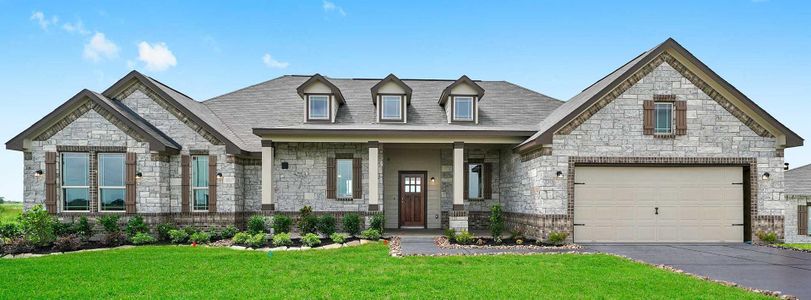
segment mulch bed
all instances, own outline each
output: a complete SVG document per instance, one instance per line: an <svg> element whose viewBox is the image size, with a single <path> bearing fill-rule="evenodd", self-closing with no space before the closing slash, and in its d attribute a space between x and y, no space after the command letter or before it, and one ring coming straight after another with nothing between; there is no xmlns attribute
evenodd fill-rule
<svg viewBox="0 0 811 300"><path fill-rule="evenodd" d="M582 248L578 245L574 244L565 244L561 245L545 243L538 244L536 240L530 239L522 239L520 244L517 239L502 239L500 244L491 238L482 237L474 239L474 243L468 245L464 244L460 244L454 241L449 241L447 237L441 236L434 239L437 246L441 248L472 248L495 249L572 249L572 250Z"/></svg>

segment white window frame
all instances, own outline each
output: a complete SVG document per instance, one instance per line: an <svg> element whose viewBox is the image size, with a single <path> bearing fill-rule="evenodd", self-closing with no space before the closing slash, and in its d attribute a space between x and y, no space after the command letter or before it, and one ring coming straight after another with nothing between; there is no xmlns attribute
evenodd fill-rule
<svg viewBox="0 0 811 300"><path fill-rule="evenodd" d="M61 198L60 205L61 211L70 212L90 212L91 206L90 184L91 186L89 170L90 172L90 153L86 152L62 152L60 156L60 173L59 171L60 178ZM68 186L64 185L65 179L64 174L65 176L65 154L83 154L86 158L88 169L87 167L86 174L86 186ZM86 210L68 210L66 207L66 195L67 197L66 189L79 189L83 188L87 190L88 200L88 205Z"/></svg>
<svg viewBox="0 0 811 300"><path fill-rule="evenodd" d="M98 203L98 212L113 212L122 213L126 212L126 203L121 210L102 210L102 189L119 189L124 191L125 199L126 202L126 158L125 153L109 153L97 153L97 175L98 185L97 189ZM122 172L123 186L102 186L102 175L103 177L101 158L103 156L121 156L123 165Z"/></svg>
<svg viewBox="0 0 811 300"><path fill-rule="evenodd" d="M354 193L354 158L337 158L336 161L335 173L336 187L336 199L353 199ZM348 195L343 195L339 194L337 186L341 181L339 179L342 175L340 171L341 170L340 166L342 161L348 162L350 167L349 175L350 183L347 187Z"/></svg>
<svg viewBox="0 0 811 300"><path fill-rule="evenodd" d="M208 155L192 155L191 158L192 162L191 171L191 181L190 185L191 191L191 200L192 211L199 212L204 212L209 211L210 207L210 194L209 195L209 200L206 204L206 209L198 209L196 206L197 202L196 195L195 191L200 190L206 190L210 193L209 188L210 182L206 186L202 187L196 187L194 182L194 178L196 178L196 173L197 171L195 167L197 165L195 162L198 158L202 157L206 157L206 164L204 164L206 169L205 176L208 176L209 170L208 159Z"/></svg>
<svg viewBox="0 0 811 300"><path fill-rule="evenodd" d="M464 187L468 190L468 199L475 200L480 200L484 199L484 192L483 188L484 182L484 163L478 162L468 162L468 169L464 171L468 173L468 186ZM478 197L472 197L470 191L470 184L472 181L471 172L472 174L471 170L474 166L478 165L480 169L478 180Z"/></svg>
<svg viewBox="0 0 811 300"><path fill-rule="evenodd" d="M453 121L475 121L475 96L453 96L452 102L453 108L453 115L452 117ZM470 100L470 118L464 118L459 116L457 112L461 111L457 108L460 106L457 105L460 100L464 100L465 101Z"/></svg>
<svg viewBox="0 0 811 300"><path fill-rule="evenodd" d="M328 120L332 119L330 117L331 113L330 108L331 95L319 94L317 95L307 95L307 102L308 108L307 112L308 116L307 115L308 120L317 120L315 121ZM324 116L313 116L313 98L325 98L325 102L326 108L325 107L326 115Z"/></svg>
<svg viewBox="0 0 811 300"><path fill-rule="evenodd" d="M674 134L674 118L675 106L673 102L654 102L654 135L670 135ZM659 120L657 110L660 105L669 106L670 110L669 131L667 132L659 132L658 122Z"/></svg>
<svg viewBox="0 0 811 300"><path fill-rule="evenodd" d="M403 95L381 95L380 106L381 104L381 113L380 111L381 120L392 121L403 121ZM394 98L398 102L397 109L398 113L396 117L386 117L385 101L387 101L387 97L390 102Z"/></svg>

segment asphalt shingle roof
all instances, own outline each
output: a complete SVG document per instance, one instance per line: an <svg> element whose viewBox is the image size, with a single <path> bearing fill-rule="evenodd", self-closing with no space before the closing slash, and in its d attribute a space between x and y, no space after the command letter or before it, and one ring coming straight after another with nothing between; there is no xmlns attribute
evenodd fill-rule
<svg viewBox="0 0 811 300"><path fill-rule="evenodd" d="M784 176L785 192L786 194L795 195L811 195L811 164L796 168L795 168L785 172Z"/></svg>

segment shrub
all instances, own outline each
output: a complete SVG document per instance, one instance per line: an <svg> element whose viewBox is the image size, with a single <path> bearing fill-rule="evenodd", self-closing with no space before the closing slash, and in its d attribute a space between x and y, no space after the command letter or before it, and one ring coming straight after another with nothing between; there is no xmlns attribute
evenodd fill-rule
<svg viewBox="0 0 811 300"><path fill-rule="evenodd" d="M334 216L328 214L322 216L318 221L317 227L319 232L325 236L331 236L336 230L336 220Z"/></svg>
<svg viewBox="0 0 811 300"><path fill-rule="evenodd" d="M204 244L210 242L212 236L208 233L203 231L199 231L189 236L188 241L191 243Z"/></svg>
<svg viewBox="0 0 811 300"><path fill-rule="evenodd" d="M101 223L106 233L120 232L120 228L118 222L120 218L118 215L111 214L109 215L105 215L100 218L99 219L99 223Z"/></svg>
<svg viewBox="0 0 811 300"><path fill-rule="evenodd" d="M510 235L509 239L517 240L518 239L524 239L524 232L519 229L513 229L511 230L510 231Z"/></svg>
<svg viewBox="0 0 811 300"><path fill-rule="evenodd" d="M112 232L105 234L101 241L101 244L110 247L119 246L124 244L127 243L128 239L127 235L124 233L120 231L116 232Z"/></svg>
<svg viewBox="0 0 811 300"><path fill-rule="evenodd" d="M149 229L142 216L136 215L129 219L125 228L125 230L128 236L131 237L135 236L138 233L149 233Z"/></svg>
<svg viewBox="0 0 811 300"><path fill-rule="evenodd" d="M12 255L24 253L29 253L33 251L35 247L31 242L21 237L18 237L3 245L2 250L3 253Z"/></svg>
<svg viewBox="0 0 811 300"><path fill-rule="evenodd" d="M504 221L502 209L500 205L496 204L491 207L489 222L489 228L492 238L497 242L501 242L501 236L503 232L504 228Z"/></svg>
<svg viewBox="0 0 811 300"><path fill-rule="evenodd" d="M361 232L361 236L363 239L372 240L377 240L381 238L381 234L380 233L377 229L370 228Z"/></svg>
<svg viewBox="0 0 811 300"><path fill-rule="evenodd" d="M150 244L154 243L158 240L148 233L142 232L138 232L132 237L131 238L132 243L136 245Z"/></svg>
<svg viewBox="0 0 811 300"><path fill-rule="evenodd" d="M274 215L272 221L272 226L274 233L274 234L281 233L289 233L291 228L292 222L291 218L285 215Z"/></svg>
<svg viewBox="0 0 811 300"><path fill-rule="evenodd" d="M266 221L263 215L252 215L248 222L248 230L251 234L264 233L266 232Z"/></svg>
<svg viewBox="0 0 811 300"><path fill-rule="evenodd" d="M80 249L82 245L81 239L79 235L73 234L69 234L71 235L62 236L56 239L54 243L53 249L60 252L73 251Z"/></svg>
<svg viewBox="0 0 811 300"><path fill-rule="evenodd" d="M340 244L344 243L345 241L348 237L348 235L343 233L333 233L330 235L330 239L331 239L333 243Z"/></svg>
<svg viewBox="0 0 811 300"><path fill-rule="evenodd" d="M246 245L251 247L258 248L264 246L266 243L266 234L264 233L260 233L250 236L246 243Z"/></svg>
<svg viewBox="0 0 811 300"><path fill-rule="evenodd" d="M454 241L456 234L456 230L452 228L449 228L444 230L444 235L448 240L450 242Z"/></svg>
<svg viewBox="0 0 811 300"><path fill-rule="evenodd" d="M76 223L74 231L86 240L90 238L93 234L92 227L87 216L81 216L78 223Z"/></svg>
<svg viewBox="0 0 811 300"><path fill-rule="evenodd" d="M58 237L61 236L65 236L70 235L75 233L75 225L73 222L67 223L60 222L60 221L55 219L52 225L54 234Z"/></svg>
<svg viewBox="0 0 811 300"><path fill-rule="evenodd" d="M278 247L283 246L288 246L292 245L292 241L291 236L289 233L279 233L274 235L272 239L272 243L273 245Z"/></svg>
<svg viewBox="0 0 811 300"><path fill-rule="evenodd" d="M169 232L173 230L177 230L179 228L175 225L170 223L162 223L157 226L158 239L161 241L169 241L171 238L169 234Z"/></svg>
<svg viewBox="0 0 811 300"><path fill-rule="evenodd" d="M568 232L563 232L553 231L548 234L547 238L547 242L551 244L558 245L562 245L565 241L568 236Z"/></svg>
<svg viewBox="0 0 811 300"><path fill-rule="evenodd" d="M318 245L322 242L321 241L318 235L314 233L307 233L306 235L302 236L301 241L302 245L309 247L313 247Z"/></svg>
<svg viewBox="0 0 811 300"><path fill-rule="evenodd" d="M354 213L350 213L343 216L342 223L344 231L348 233L351 236L357 236L360 232L360 216Z"/></svg>
<svg viewBox="0 0 811 300"><path fill-rule="evenodd" d="M199 230L193 227L184 227L182 230L186 232L186 234L190 236L191 235L199 231Z"/></svg>
<svg viewBox="0 0 811 300"><path fill-rule="evenodd" d="M4 224L0 224L0 238L9 238L11 239L19 237L23 234L22 233L18 224L16 223L2 223Z"/></svg>
<svg viewBox="0 0 811 300"><path fill-rule="evenodd" d="M185 242L189 238L189 234L184 230L179 230L175 229L169 231L168 234L171 242L176 244L180 244Z"/></svg>
<svg viewBox="0 0 811 300"><path fill-rule="evenodd" d="M381 235L384 234L384 216L382 213L378 213L373 215L370 222L370 228L375 229L378 231Z"/></svg>
<svg viewBox="0 0 811 300"><path fill-rule="evenodd" d="M777 234L774 232L769 232L759 231L755 234L761 242L768 244L773 244L777 242Z"/></svg>
<svg viewBox="0 0 811 300"><path fill-rule="evenodd" d="M238 232L233 236L232 241L235 244L239 244L243 245L248 243L246 242L251 238L251 234L247 232Z"/></svg>
<svg viewBox="0 0 811 300"><path fill-rule="evenodd" d="M308 216L303 216L299 222L299 230L301 234L316 233L318 230L318 225L319 221L318 217L317 217L313 215L306 215Z"/></svg>
<svg viewBox="0 0 811 300"><path fill-rule="evenodd" d="M467 245L473 243L474 238L472 234L466 230L463 230L456 235L454 239L458 244Z"/></svg>
<svg viewBox="0 0 811 300"><path fill-rule="evenodd" d="M223 229L220 234L221 238L225 239L229 239L233 237L237 232L238 231L236 227L232 225L229 225Z"/></svg>
<svg viewBox="0 0 811 300"><path fill-rule="evenodd" d="M56 239L53 226L54 220L43 207L42 205L36 205L30 210L22 213L19 217L21 230L25 239L29 241L36 246L48 246Z"/></svg>

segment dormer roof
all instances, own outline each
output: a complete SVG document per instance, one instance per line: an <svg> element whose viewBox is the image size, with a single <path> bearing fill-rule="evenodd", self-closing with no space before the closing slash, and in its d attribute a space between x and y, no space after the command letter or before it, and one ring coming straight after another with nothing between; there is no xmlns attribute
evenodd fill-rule
<svg viewBox="0 0 811 300"><path fill-rule="evenodd" d="M376 106L377 96L379 93L380 88L384 86L385 84L390 82L395 84L401 87L405 93L406 101L407 104L410 104L411 100L412 93L412 89L406 84L396 76L394 74L390 74L380 81L371 88L372 101Z"/></svg>
<svg viewBox="0 0 811 300"><path fill-rule="evenodd" d="M317 73L316 73L303 83L299 86L298 86L296 90L299 96L303 99L305 96L305 92L308 87L316 83L321 83L327 86L331 91L337 101L341 105L346 104L345 99L342 94L339 88L336 86L325 77Z"/></svg>

